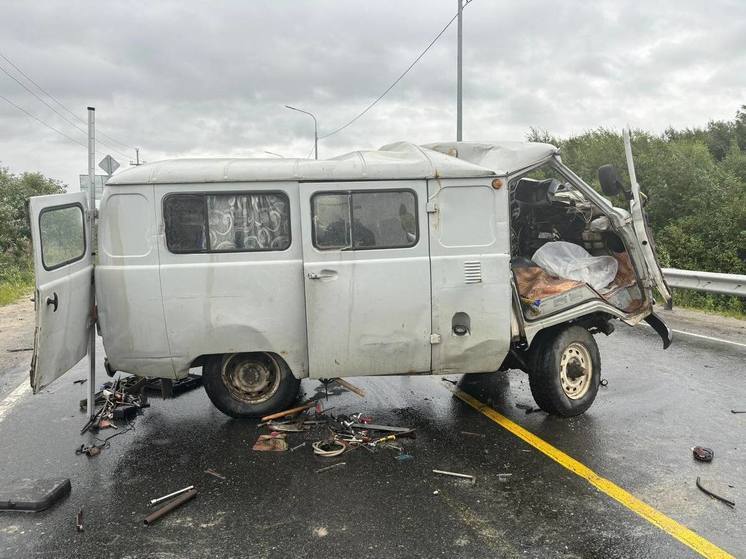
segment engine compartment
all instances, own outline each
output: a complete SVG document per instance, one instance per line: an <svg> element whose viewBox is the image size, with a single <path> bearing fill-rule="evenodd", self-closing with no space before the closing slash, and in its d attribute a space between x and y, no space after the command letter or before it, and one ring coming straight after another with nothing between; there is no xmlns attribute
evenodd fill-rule
<svg viewBox="0 0 746 559"><path fill-rule="evenodd" d="M624 244L603 211L572 186L556 178L539 179L524 177L510 183L511 251L511 264L526 318L531 320L552 314L589 300L601 298L624 312L632 312L642 304L642 293L637 284L637 276ZM617 262L616 274L611 282L595 289L585 282L555 275L541 267L532 260L537 251L548 243L562 241L582 247L591 256L612 256Z"/></svg>

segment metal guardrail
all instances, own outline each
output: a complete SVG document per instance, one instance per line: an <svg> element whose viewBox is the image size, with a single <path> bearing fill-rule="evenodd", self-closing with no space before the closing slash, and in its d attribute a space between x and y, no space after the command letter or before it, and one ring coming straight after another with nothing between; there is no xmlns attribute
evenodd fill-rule
<svg viewBox="0 0 746 559"><path fill-rule="evenodd" d="M671 268L663 268L663 272L669 287L687 289L736 296L746 297L746 275L716 273L697 271L684 270Z"/></svg>

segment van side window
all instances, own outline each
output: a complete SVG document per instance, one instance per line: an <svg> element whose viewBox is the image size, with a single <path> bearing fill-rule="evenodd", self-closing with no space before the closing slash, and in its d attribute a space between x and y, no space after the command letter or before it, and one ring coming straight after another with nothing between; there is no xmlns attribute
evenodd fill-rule
<svg viewBox="0 0 746 559"><path fill-rule="evenodd" d="M175 194L167 196L164 202L164 215L167 246L173 252L234 252L284 250L290 246L290 227L289 200L284 193L220 193L216 194Z"/></svg>
<svg viewBox="0 0 746 559"><path fill-rule="evenodd" d="M399 191L375 191L315 194L312 199L313 241L314 246L322 250L339 249L353 249L358 250L382 248L404 248L414 246L418 240L416 198L414 192L407 190Z"/></svg>
<svg viewBox="0 0 746 559"><path fill-rule="evenodd" d="M85 254L86 250L83 208L79 205L53 207L43 210L39 216L39 226L41 245L42 264L46 270L52 270L81 259Z"/></svg>

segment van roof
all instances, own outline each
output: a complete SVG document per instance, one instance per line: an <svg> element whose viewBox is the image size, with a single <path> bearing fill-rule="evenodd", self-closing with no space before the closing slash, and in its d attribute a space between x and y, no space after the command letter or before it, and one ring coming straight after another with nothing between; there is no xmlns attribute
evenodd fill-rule
<svg viewBox="0 0 746 559"><path fill-rule="evenodd" d="M547 159L559 151L549 144L518 142L499 142L491 143L459 142L431 144L420 146L407 142L399 142L384 146L378 150L356 151L326 160L317 160L282 158L199 158L166 160L132 167L109 178L108 185L209 183L265 181L302 181L411 179L482 177L508 174Z"/></svg>

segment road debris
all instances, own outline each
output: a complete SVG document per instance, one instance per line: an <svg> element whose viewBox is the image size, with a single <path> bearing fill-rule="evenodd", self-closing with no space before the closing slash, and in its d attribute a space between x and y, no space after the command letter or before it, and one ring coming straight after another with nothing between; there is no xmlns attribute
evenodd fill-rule
<svg viewBox="0 0 746 559"><path fill-rule="evenodd" d="M144 520L144 524L148 527L170 512L192 499L197 495L197 489L189 489L189 490L178 495L169 502L149 515Z"/></svg>
<svg viewBox="0 0 746 559"><path fill-rule="evenodd" d="M296 450L305 446L306 446L306 441L302 442L302 443L291 448L290 447L290 452L294 452Z"/></svg>
<svg viewBox="0 0 746 559"><path fill-rule="evenodd" d="M402 452L399 453L399 454L395 456L395 459L399 461L399 462L403 462L410 461L414 459L413 455Z"/></svg>
<svg viewBox="0 0 746 559"><path fill-rule="evenodd" d="M714 457L714 451L711 449L699 446L692 447L692 450L694 459L698 461L705 462L711 462Z"/></svg>
<svg viewBox="0 0 746 559"><path fill-rule="evenodd" d="M174 497L191 490L195 487L191 485L184 488L158 498L150 500L150 506L154 505L167 500Z"/></svg>
<svg viewBox="0 0 746 559"><path fill-rule="evenodd" d="M434 469L431 471L436 474L444 475L454 477L471 480L472 484L476 483L476 477L472 475L453 472Z"/></svg>
<svg viewBox="0 0 746 559"><path fill-rule="evenodd" d="M696 479L696 486L704 493L713 498L722 502L732 508L735 508L735 502L728 499L717 494L710 490L705 488L702 484L699 475Z"/></svg>
<svg viewBox="0 0 746 559"><path fill-rule="evenodd" d="M207 469L203 472L223 480L226 480L227 478L218 472L210 468Z"/></svg>
<svg viewBox="0 0 746 559"><path fill-rule="evenodd" d="M76 528L77 532L83 532L84 530L83 517L83 508L80 508L76 515Z"/></svg>
<svg viewBox="0 0 746 559"><path fill-rule="evenodd" d="M288 444L286 440L286 435L284 434L274 432L268 435L260 435L252 448L255 451L261 451L280 452L288 450Z"/></svg>
<svg viewBox="0 0 746 559"><path fill-rule="evenodd" d="M283 432L303 432L309 429L311 427L304 424L303 420L289 422L277 423L270 421L267 425L268 428L274 431Z"/></svg>
<svg viewBox="0 0 746 559"><path fill-rule="evenodd" d="M315 473L321 473L335 468L340 467L346 466L346 462L341 462L315 470Z"/></svg>
<svg viewBox="0 0 746 559"><path fill-rule="evenodd" d="M75 450L75 455L82 455L84 454L90 458L99 455L104 445L90 445L90 446L81 443L80 447Z"/></svg>
<svg viewBox="0 0 746 559"><path fill-rule="evenodd" d="M746 410L736 410L732 409L730 410L732 414L741 414L746 413Z"/></svg>
<svg viewBox="0 0 746 559"><path fill-rule="evenodd" d="M326 457L334 457L341 454L347 450L347 443L333 439L326 441L318 441L311 444L315 455Z"/></svg>
<svg viewBox="0 0 746 559"><path fill-rule="evenodd" d="M460 434L467 436L478 437L484 438L487 436L486 435L479 433L467 431L460 431Z"/></svg>
<svg viewBox="0 0 746 559"><path fill-rule="evenodd" d="M100 406L93 416L85 423L80 432L81 436L90 430L98 432L104 421L106 426L111 425L110 420L132 420L142 409L150 407L142 393L142 389L145 383L146 379L134 377L128 377L124 380L120 379L105 383L100 391L95 394L95 404ZM82 399L79 404L82 410L87 410L87 399Z"/></svg>
<svg viewBox="0 0 746 559"><path fill-rule="evenodd" d="M304 411L316 406L316 401L312 401L304 404L300 406L283 411L268 415L261 418L261 421L264 422L289 416L298 414Z"/></svg>
<svg viewBox="0 0 746 559"><path fill-rule="evenodd" d="M365 396L365 391L340 378L334 378L333 381L362 398L366 397Z"/></svg>

